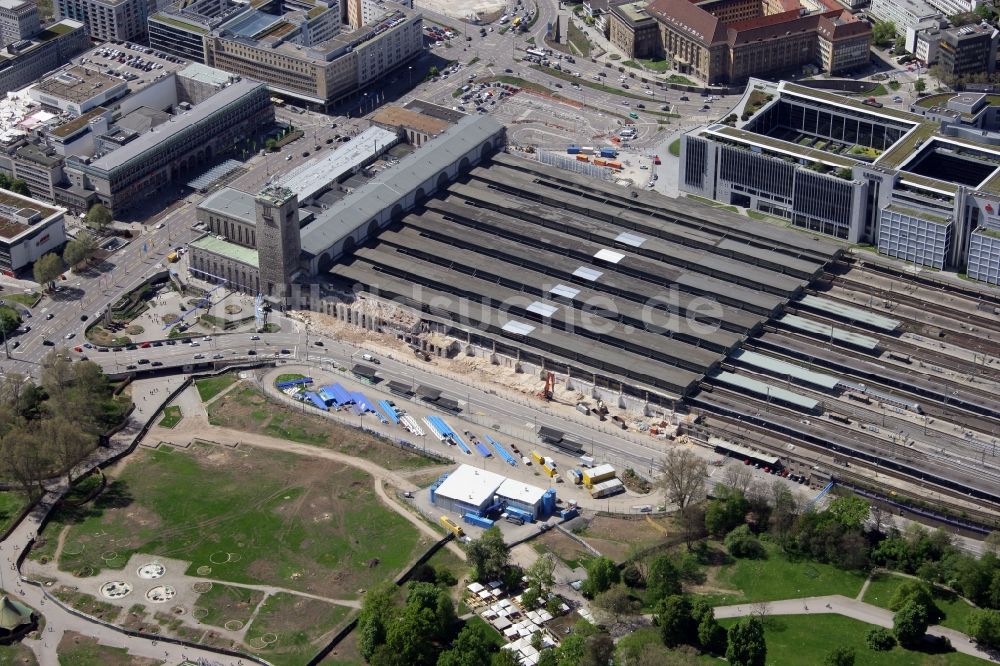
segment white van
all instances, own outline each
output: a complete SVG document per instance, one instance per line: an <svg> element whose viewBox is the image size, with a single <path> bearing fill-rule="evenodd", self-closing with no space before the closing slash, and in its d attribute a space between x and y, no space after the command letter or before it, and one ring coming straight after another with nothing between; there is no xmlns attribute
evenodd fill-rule
<svg viewBox="0 0 1000 666"><path fill-rule="evenodd" d="M375 356L369 353L364 353L361 358L366 361L376 364L379 364L380 362Z"/></svg>

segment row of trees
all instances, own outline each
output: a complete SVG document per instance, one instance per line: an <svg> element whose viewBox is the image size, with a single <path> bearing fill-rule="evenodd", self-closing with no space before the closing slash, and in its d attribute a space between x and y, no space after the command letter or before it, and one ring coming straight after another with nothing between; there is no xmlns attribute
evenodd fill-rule
<svg viewBox="0 0 1000 666"><path fill-rule="evenodd" d="M89 361L73 363L64 349L50 351L42 360L41 383L37 384L30 378L14 373L6 375L0 383L0 454L4 476L18 485L31 500L41 497L43 480L61 472L72 480L72 468L98 445L100 435L119 422L125 413L125 403L114 399L111 387L99 366Z"/></svg>
<svg viewBox="0 0 1000 666"><path fill-rule="evenodd" d="M0 188L5 189L24 196L31 196L31 192L26 183L23 179L12 179L4 174L0 173Z"/></svg>

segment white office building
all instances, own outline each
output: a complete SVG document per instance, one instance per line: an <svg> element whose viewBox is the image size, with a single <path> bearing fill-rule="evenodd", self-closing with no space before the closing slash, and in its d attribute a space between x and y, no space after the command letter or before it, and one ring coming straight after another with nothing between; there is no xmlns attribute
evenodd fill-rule
<svg viewBox="0 0 1000 666"><path fill-rule="evenodd" d="M19 41L32 38L40 32L40 24L37 6L32 0L0 0L0 48Z"/></svg>
<svg viewBox="0 0 1000 666"><path fill-rule="evenodd" d="M936 17L943 17L942 12L936 7L926 0L872 0L869 12L873 17L881 21L890 21L894 23L897 35L905 37L909 28L914 28L923 21Z"/></svg>
<svg viewBox="0 0 1000 666"><path fill-rule="evenodd" d="M878 231L877 247L879 252L894 257L920 265L940 270L945 267L950 247L952 225L951 220L946 217L921 210L911 210L893 203L881 210Z"/></svg>

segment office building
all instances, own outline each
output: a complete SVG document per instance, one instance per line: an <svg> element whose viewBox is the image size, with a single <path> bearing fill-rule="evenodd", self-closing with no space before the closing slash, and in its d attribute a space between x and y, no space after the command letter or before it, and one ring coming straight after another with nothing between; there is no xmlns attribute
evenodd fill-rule
<svg viewBox="0 0 1000 666"><path fill-rule="evenodd" d="M170 117L168 121L143 134L117 125L97 139L104 150L90 160L72 156L66 158L66 176L72 184L95 193L99 201L114 212L126 209L141 198L194 169L205 168L218 156L232 150L233 146L273 123L273 109L265 86L259 82L243 79L235 81L201 103Z"/></svg>
<svg viewBox="0 0 1000 666"><path fill-rule="evenodd" d="M695 76L709 84L739 83L750 77L781 72L814 65L832 75L868 65L871 31L870 24L859 20L833 0L819 0L802 5L798 0L763 2L757 0L717 0L698 4L677 0L655 0L646 9L659 25L659 50L680 72Z"/></svg>
<svg viewBox="0 0 1000 666"><path fill-rule="evenodd" d="M86 28L83 23L71 20L63 20L48 27L29 40L25 40L7 45L0 54L0 94L23 88L64 63L89 46Z"/></svg>
<svg viewBox="0 0 1000 666"><path fill-rule="evenodd" d="M281 9L265 4L252 6L217 0L201 0L194 3L175 3L150 18L150 44L156 49L266 82L274 94L320 108L324 108L343 99L414 59L423 49L422 16L403 5L394 2L364 5L381 9L372 19L355 29L343 29L340 3L316 0L307 11L286 3Z"/></svg>
<svg viewBox="0 0 1000 666"><path fill-rule="evenodd" d="M942 11L926 0L872 0L868 12L871 16L880 21L892 22L896 30L896 34L905 37L908 29L916 26L927 19L939 19L944 18Z"/></svg>
<svg viewBox="0 0 1000 666"><path fill-rule="evenodd" d="M78 116L82 115L99 106L109 107L117 100L129 94L129 86L127 81L121 78L104 74L100 70L78 65L74 65L62 69L31 87L28 94L32 99L48 108Z"/></svg>
<svg viewBox="0 0 1000 666"><path fill-rule="evenodd" d="M976 262L978 275L990 275L995 248L988 233L975 231L995 223L1000 197L1000 112L987 94L934 95L903 111L788 82L773 84L754 79L744 95L743 109L753 99L756 110L734 125L714 124L685 134L681 141L680 190L769 214L806 230L829 235L854 243L869 243L885 254L927 267L962 269Z"/></svg>
<svg viewBox="0 0 1000 666"><path fill-rule="evenodd" d="M1000 285L1000 225L994 217L992 225L981 227L972 233L971 238L967 274L970 278L994 285Z"/></svg>
<svg viewBox="0 0 1000 666"><path fill-rule="evenodd" d="M413 0L403 0L399 2L388 2L384 0L343 0L344 12L343 23L349 26L352 30L356 30L367 24L375 22L391 8L392 4L399 4L413 10Z"/></svg>
<svg viewBox="0 0 1000 666"><path fill-rule="evenodd" d="M471 513L477 516L483 515L487 509L500 503L525 512L535 519L544 517L543 497L547 491L542 488L513 480L492 472L463 464L445 478L431 493L432 502L440 509L460 514Z"/></svg>
<svg viewBox="0 0 1000 666"><path fill-rule="evenodd" d="M993 74L996 68L997 47L1000 40L1000 31L988 24L973 24L950 28L942 31L939 43L937 63L945 74L956 77L982 73Z"/></svg>
<svg viewBox="0 0 1000 666"><path fill-rule="evenodd" d="M40 24L38 11L36 3L31 0L0 0L0 49L10 44L32 38L40 32Z"/></svg>
<svg viewBox="0 0 1000 666"><path fill-rule="evenodd" d="M610 6L608 22L609 40L631 58L650 58L660 55L659 25L646 10L648 2L639 1L615 3Z"/></svg>
<svg viewBox="0 0 1000 666"><path fill-rule="evenodd" d="M973 12L979 4L983 4L981 0L929 0L930 4L946 16L953 16Z"/></svg>
<svg viewBox="0 0 1000 666"><path fill-rule="evenodd" d="M76 20L84 23L92 40L100 42L115 41L146 41L146 28L147 18L158 10L158 0L54 0L54 7L57 17Z"/></svg>
<svg viewBox="0 0 1000 666"><path fill-rule="evenodd" d="M0 271L11 275L27 267L46 253L58 250L66 241L64 225L64 210L3 189L0 193Z"/></svg>

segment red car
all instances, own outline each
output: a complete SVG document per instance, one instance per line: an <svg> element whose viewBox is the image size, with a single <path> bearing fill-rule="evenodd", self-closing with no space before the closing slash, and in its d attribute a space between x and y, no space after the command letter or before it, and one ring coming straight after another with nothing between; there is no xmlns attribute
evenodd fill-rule
<svg viewBox="0 0 1000 666"><path fill-rule="evenodd" d="M140 348L145 349L150 347L151 346L149 342L145 342L140 345Z"/></svg>
<svg viewBox="0 0 1000 666"><path fill-rule="evenodd" d="M661 165L662 163L660 158L658 155L654 155L654 165Z"/></svg>

